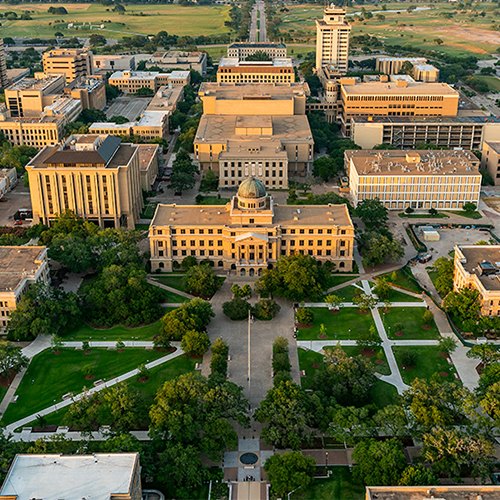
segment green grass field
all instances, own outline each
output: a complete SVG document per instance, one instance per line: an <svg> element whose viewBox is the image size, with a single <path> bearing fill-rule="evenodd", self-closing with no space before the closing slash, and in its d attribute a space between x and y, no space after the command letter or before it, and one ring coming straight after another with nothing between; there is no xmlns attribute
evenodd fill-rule
<svg viewBox="0 0 500 500"><path fill-rule="evenodd" d="M28 8L31 12L32 21L15 20L11 21L2 20L2 37L52 37L56 31L61 31L67 36L88 36L95 33L111 38L121 39L125 36L141 35L151 35L163 30L171 34L193 36L227 33L229 29L223 25L228 18L229 6L183 6L168 4L156 4L126 5L126 13L121 15L100 4L70 4L59 3L57 7L66 7L68 15L51 15L46 11L54 4L47 3L33 4L27 5L16 5L0 4L0 13L7 11L14 11L19 15ZM68 22L80 26L87 22L86 28L74 29L67 29ZM89 30L88 23L92 23L94 26L104 24L104 29Z"/></svg>
<svg viewBox="0 0 500 500"><path fill-rule="evenodd" d="M108 329L98 329L86 324L64 336L64 341L105 340L109 341L120 340L124 341L135 340L139 340L143 341L152 340L154 336L158 334L160 327L160 321L158 320L157 322L135 328L129 328L125 326L117 325Z"/></svg>
<svg viewBox="0 0 500 500"><path fill-rule="evenodd" d="M339 289L331 293L338 296L345 302L352 302L354 295L358 293L362 293L363 291L362 289L357 287L353 285L349 285ZM361 282L356 282L357 285L361 286ZM330 294L329 293L325 293L325 296Z"/></svg>
<svg viewBox="0 0 500 500"><path fill-rule="evenodd" d="M294 500L363 500L365 497L365 489L363 485L353 483L352 474L347 467L338 466L329 468L332 472L328 479L314 479L307 487L298 489L289 496Z"/></svg>
<svg viewBox="0 0 500 500"><path fill-rule="evenodd" d="M156 276L152 279L154 279L165 285L169 286L181 291L186 292L186 288L184 284L184 277L182 276L160 276L156 277Z"/></svg>
<svg viewBox="0 0 500 500"><path fill-rule="evenodd" d="M355 340L357 332L366 331L374 324L371 312L364 314L359 313L357 308L342 308L338 313L334 314L329 311L327 307L316 308L311 308L314 314L313 324L312 328L298 330L298 340L320 340L318 337L320 330L320 325L324 324L327 330L327 340L343 340L351 338Z"/></svg>
<svg viewBox="0 0 500 500"><path fill-rule="evenodd" d="M61 355L55 355L52 351L47 350L36 356L32 361L16 393L19 397L17 402L9 405L2 419L3 424L9 424L61 401L64 394L71 392L76 395L82 391L84 387L93 388L93 381L85 379L82 368L88 365L93 367L94 380L108 380L136 368L141 364L163 357L165 353L142 349L127 349L122 353L95 348L87 355L82 350L62 349Z"/></svg>
<svg viewBox="0 0 500 500"><path fill-rule="evenodd" d="M500 92L500 79L494 76L480 75L473 75L475 76L479 79L487 82L488 85L490 89L490 91ZM481 215L477 212L474 213L476 214Z"/></svg>
<svg viewBox="0 0 500 500"><path fill-rule="evenodd" d="M396 272L396 279L393 284L401 287L410 291L417 293L421 293L421 290L419 286L409 279L407 275L400 268ZM383 277L388 279L388 281L392 283L392 273L387 273L378 277ZM412 272L407 268L405 272L410 274L411 277L414 277Z"/></svg>
<svg viewBox="0 0 500 500"><path fill-rule="evenodd" d="M359 276L354 274L352 275L332 274L329 279L328 287L330 288L336 286L340 285L348 281L355 279L355 278ZM333 294L337 294L337 292L332 292Z"/></svg>
<svg viewBox="0 0 500 500"><path fill-rule="evenodd" d="M436 373L448 373L447 377L440 377L442 380L455 381L454 373L456 372L454 366L449 364L446 359L439 355L440 350L438 346L428 346L410 347L411 351L417 356L413 370L407 370L403 369L400 361L401 351L410 348L394 346L393 349L403 380L407 384L411 384L414 379L418 378L427 380Z"/></svg>
<svg viewBox="0 0 500 500"><path fill-rule="evenodd" d="M380 312L389 338L394 340L435 339L440 339L439 331L433 320L429 330L422 328L424 324L423 319L423 315L426 311L426 307L392 307L388 313ZM394 325L398 323L404 323L403 337L394 336L395 330Z"/></svg>

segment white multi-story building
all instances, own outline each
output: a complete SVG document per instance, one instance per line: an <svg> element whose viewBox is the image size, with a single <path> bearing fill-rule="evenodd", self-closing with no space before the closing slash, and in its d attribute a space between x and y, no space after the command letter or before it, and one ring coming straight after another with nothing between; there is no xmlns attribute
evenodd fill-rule
<svg viewBox="0 0 500 500"><path fill-rule="evenodd" d="M316 21L317 36L316 47L316 68L319 72L323 67L331 67L332 71L341 74L346 74L348 67L349 35L352 27L345 21L345 10L332 5L324 9L324 18Z"/></svg>

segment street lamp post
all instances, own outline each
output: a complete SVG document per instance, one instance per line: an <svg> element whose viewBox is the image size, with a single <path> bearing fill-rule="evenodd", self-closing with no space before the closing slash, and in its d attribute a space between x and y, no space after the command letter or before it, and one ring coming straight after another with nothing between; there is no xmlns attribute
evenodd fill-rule
<svg viewBox="0 0 500 500"><path fill-rule="evenodd" d="M251 320L251 315L249 310L248 313L248 372L247 376L248 380L248 395L250 400L251 380L251 355L250 348L251 344L250 340Z"/></svg>

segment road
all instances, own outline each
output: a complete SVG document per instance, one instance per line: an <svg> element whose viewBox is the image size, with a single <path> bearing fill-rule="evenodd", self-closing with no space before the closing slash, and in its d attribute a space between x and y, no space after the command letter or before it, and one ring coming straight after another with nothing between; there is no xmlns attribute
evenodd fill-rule
<svg viewBox="0 0 500 500"><path fill-rule="evenodd" d="M258 0L255 4L251 16L251 22L249 34L249 42L263 42L267 41L266 26L265 5L263 0ZM257 27L257 21L259 21L259 30ZM257 12L259 12L259 17L257 16Z"/></svg>

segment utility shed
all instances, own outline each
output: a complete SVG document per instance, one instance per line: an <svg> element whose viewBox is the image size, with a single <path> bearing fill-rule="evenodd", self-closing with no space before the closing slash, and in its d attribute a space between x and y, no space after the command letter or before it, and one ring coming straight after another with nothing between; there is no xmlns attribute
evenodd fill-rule
<svg viewBox="0 0 500 500"><path fill-rule="evenodd" d="M430 226L425 226L421 228L422 234L424 241L439 241L440 239L440 235L439 233L434 227Z"/></svg>

